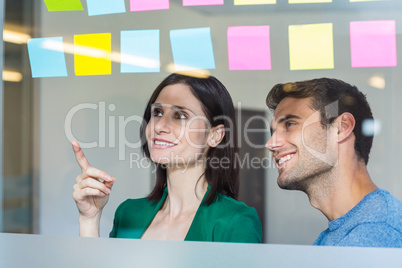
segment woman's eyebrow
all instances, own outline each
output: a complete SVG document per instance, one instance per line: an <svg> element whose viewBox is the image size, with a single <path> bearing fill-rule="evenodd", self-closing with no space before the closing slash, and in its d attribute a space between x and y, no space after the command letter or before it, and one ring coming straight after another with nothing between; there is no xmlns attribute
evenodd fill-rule
<svg viewBox="0 0 402 268"><path fill-rule="evenodd" d="M197 114L195 112L190 109L186 107L178 105L167 105L171 108L173 108L175 110L187 110L193 113L193 114ZM158 103L154 103L150 106L152 107L156 107L161 108L164 106L168 106L165 104Z"/></svg>
<svg viewBox="0 0 402 268"><path fill-rule="evenodd" d="M196 114L196 113L190 109L186 107L183 106L173 105L172 106L173 109L182 110L187 110L194 114L195 116Z"/></svg>
<svg viewBox="0 0 402 268"><path fill-rule="evenodd" d="M158 108L162 107L162 104L158 103L154 103L150 105L152 106L150 107L158 107Z"/></svg>

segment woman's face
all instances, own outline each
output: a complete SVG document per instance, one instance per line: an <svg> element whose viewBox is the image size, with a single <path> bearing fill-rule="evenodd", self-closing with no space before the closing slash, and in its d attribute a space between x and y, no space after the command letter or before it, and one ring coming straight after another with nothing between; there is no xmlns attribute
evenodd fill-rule
<svg viewBox="0 0 402 268"><path fill-rule="evenodd" d="M180 166L193 164L197 160L202 159L204 153L207 146L207 140L210 128L209 122L204 113L200 102L192 93L188 86L181 84L174 84L165 87L161 92L151 107L151 117L146 128L146 136L151 159L153 162L164 164L170 167Z"/></svg>

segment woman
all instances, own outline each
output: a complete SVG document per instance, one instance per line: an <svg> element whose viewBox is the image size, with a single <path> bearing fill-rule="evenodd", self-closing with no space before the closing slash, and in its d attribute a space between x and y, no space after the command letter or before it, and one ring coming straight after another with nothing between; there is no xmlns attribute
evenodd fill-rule
<svg viewBox="0 0 402 268"><path fill-rule="evenodd" d="M142 149L145 154L157 167L155 187L147 198L126 200L116 210L113 228L109 237L169 240L180 240L260 243L262 235L261 225L255 210L236 200L238 193L238 171L235 157L238 151L234 107L230 96L225 87L215 77L197 78L171 73L156 89L150 99L144 113L144 123L141 129ZM102 210L107 202L115 178L102 171L90 166L78 144L73 141L73 148L82 172L77 178L73 195L79 210L80 236L99 236L99 224Z"/></svg>

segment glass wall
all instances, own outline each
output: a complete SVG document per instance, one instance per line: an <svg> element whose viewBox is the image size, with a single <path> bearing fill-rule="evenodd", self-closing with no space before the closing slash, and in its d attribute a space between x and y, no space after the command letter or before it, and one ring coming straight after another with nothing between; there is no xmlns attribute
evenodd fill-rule
<svg viewBox="0 0 402 268"><path fill-rule="evenodd" d="M31 1L19 0L17 1L5 1L5 19L3 32L4 46L4 58L3 81L4 92L3 115L3 191L3 231L17 233L31 233L33 229L32 215L33 201L33 179L32 172L33 168L32 145L34 141L32 137L33 123L33 81L30 69L26 42L32 36L33 28L33 6Z"/></svg>
<svg viewBox="0 0 402 268"><path fill-rule="evenodd" d="M139 123L134 119L142 116L148 98L159 82L171 72L215 75L227 87L240 114L266 115L254 118L260 126L268 123L272 116L265 105L265 98L270 89L277 83L323 77L338 78L355 85L366 94L375 118L374 143L368 168L374 182L402 200L402 186L397 153L402 146L397 115L402 112L398 101L402 97L399 89L402 85L399 48L401 44L402 4L399 0L378 1L326 0L321 1L271 0L250 1L234 0L197 1L183 0L150 1L120 0L98 1L82 0L66 1L36 0L26 1L6 0L5 30L17 32L26 38L19 44L8 40L4 34L4 61L3 194L3 232L31 232L49 235L78 235L78 214L72 196L72 186L79 171L71 147L73 138L80 142L88 159L92 165L107 171L118 179L108 204L103 213L101 234L106 237L111 228L115 209L124 199L142 197L149 193L153 179L152 167L144 160L136 144L139 140ZM258 179L263 181L264 195L260 199L264 225L264 241L270 243L310 244L327 225L325 217L310 206L305 193L281 190L276 184L277 171L262 140L258 138L258 142L242 145L253 147L262 164L243 168L263 171ZM6 79L5 70L21 74L15 83ZM246 126L247 119L240 117L240 125ZM248 132L244 126L241 130L242 139ZM259 129L267 141L270 134Z"/></svg>

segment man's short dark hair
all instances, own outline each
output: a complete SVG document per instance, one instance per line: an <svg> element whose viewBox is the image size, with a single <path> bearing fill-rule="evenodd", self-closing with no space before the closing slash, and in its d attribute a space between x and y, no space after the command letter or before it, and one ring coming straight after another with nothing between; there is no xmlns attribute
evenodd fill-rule
<svg viewBox="0 0 402 268"><path fill-rule="evenodd" d="M312 98L311 103L311 108L320 112L320 119L323 126L333 123L337 116L347 112L353 115L356 122L353 131L355 138L355 151L358 157L364 160L367 166L370 151L372 146L373 139L373 135L364 135L362 132L362 125L365 119L373 120L373 116L365 95L357 89L358 88L340 80L327 78L316 79L297 82L292 83L278 84L273 87L267 96L266 103L270 109L275 110L279 104L284 98L289 97L301 99L306 98ZM338 113L335 115L329 115L325 108L338 100Z"/></svg>

